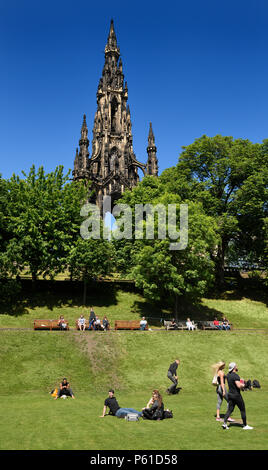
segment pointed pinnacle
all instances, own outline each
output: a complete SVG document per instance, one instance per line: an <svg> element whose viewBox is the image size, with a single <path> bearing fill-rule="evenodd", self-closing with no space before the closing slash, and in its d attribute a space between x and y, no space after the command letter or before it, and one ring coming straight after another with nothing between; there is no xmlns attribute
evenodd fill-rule
<svg viewBox="0 0 268 470"><path fill-rule="evenodd" d="M152 123L150 121L149 133L148 137L148 141L150 144L154 144L155 143L155 139L152 127Z"/></svg>

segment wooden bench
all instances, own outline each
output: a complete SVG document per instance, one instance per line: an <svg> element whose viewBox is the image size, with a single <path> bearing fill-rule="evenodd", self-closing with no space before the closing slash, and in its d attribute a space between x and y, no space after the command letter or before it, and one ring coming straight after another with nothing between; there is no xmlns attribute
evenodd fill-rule
<svg viewBox="0 0 268 470"><path fill-rule="evenodd" d="M85 320L85 329L88 330L89 328L89 320ZM78 319L76 321L76 329L79 330ZM104 331L103 325L103 321L101 319L101 330ZM94 329L92 324L91 326L91 330L93 330ZM110 330L110 325L108 325L108 330Z"/></svg>
<svg viewBox="0 0 268 470"><path fill-rule="evenodd" d="M129 320L131 321L125 320L116 320L115 323L115 330L121 329L134 330L140 330L140 321L138 320ZM148 323L145 328L145 330L148 330Z"/></svg>
<svg viewBox="0 0 268 470"><path fill-rule="evenodd" d="M213 321L199 321L198 323L198 327L203 330L208 330L221 331L225 331L225 330L218 328L214 325ZM233 325L231 324L229 324L230 328L230 331L233 327Z"/></svg>
<svg viewBox="0 0 268 470"><path fill-rule="evenodd" d="M181 330L187 330L186 322L184 321L178 321L177 324L177 328L173 328L175 327L170 324L173 322L164 320L164 325L166 330L174 330L172 331ZM195 328L196 329L197 329L197 325L193 322L192 322Z"/></svg>
<svg viewBox="0 0 268 470"><path fill-rule="evenodd" d="M60 327L58 323L59 321L60 320L42 319L35 319L34 322L34 330L43 330L41 329L48 330L49 328L50 332L52 330L69 330L69 325L68 321L65 321L66 325L68 325L64 329Z"/></svg>

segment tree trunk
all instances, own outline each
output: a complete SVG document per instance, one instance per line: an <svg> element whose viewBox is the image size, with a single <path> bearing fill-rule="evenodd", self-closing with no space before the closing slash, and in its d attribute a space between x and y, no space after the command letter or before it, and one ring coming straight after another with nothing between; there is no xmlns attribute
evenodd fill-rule
<svg viewBox="0 0 268 470"><path fill-rule="evenodd" d="M86 305L86 301L87 287L87 282L86 278L84 278L84 282L83 285L84 283L83 292L83 303L84 307Z"/></svg>
<svg viewBox="0 0 268 470"><path fill-rule="evenodd" d="M175 294L175 299L174 312L175 318L177 321L178 307L178 296L176 292Z"/></svg>
<svg viewBox="0 0 268 470"><path fill-rule="evenodd" d="M223 239L220 244L218 248L217 258L216 259L216 283L217 287L222 288L223 288L224 284L224 275L225 257L226 249L228 245L228 241Z"/></svg>

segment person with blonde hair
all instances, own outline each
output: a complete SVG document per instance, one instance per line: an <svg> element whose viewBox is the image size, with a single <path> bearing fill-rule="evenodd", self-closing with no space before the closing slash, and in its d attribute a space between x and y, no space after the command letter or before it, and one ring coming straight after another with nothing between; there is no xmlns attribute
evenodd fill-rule
<svg viewBox="0 0 268 470"><path fill-rule="evenodd" d="M224 361L220 361L215 364L212 365L212 367L214 374L217 378L217 382L216 391L217 395L216 416L216 421L218 421L222 422L223 420L220 416L220 409L224 398L226 400L227 404L227 410L228 408L228 393L225 385L226 379L225 372L224 374L225 365L226 365ZM233 419L229 417L229 421L234 421Z"/></svg>

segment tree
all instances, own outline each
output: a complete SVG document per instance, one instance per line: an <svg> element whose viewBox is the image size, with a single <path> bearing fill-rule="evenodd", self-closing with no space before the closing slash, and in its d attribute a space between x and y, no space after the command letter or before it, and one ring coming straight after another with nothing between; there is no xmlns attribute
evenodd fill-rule
<svg viewBox="0 0 268 470"><path fill-rule="evenodd" d="M36 171L33 165L28 175L24 174L24 180L14 174L7 184L8 191L7 202L8 231L11 236L5 248L6 254L11 262L17 266L17 272L21 271L26 267L31 274L33 282L41 275L53 278L55 274L60 272L66 268L68 253L72 245L78 237L81 220L80 213L80 207L86 196L86 188L82 183L69 181L69 171L65 176L61 165L52 172L46 175L42 166Z"/></svg>
<svg viewBox="0 0 268 470"><path fill-rule="evenodd" d="M79 237L71 249L68 258L68 264L69 268L72 272L73 279L83 280L84 289L83 292L83 304L86 305L86 291L87 283L92 280L96 280L98 277L109 274L112 270L114 254L112 244L108 241L101 238L96 240L92 238L86 240L80 237Z"/></svg>
<svg viewBox="0 0 268 470"><path fill-rule="evenodd" d="M247 140L239 139L233 139L233 137L217 135L211 138L204 135L182 150L174 176L168 183L167 179L171 177L171 172L164 173L161 179L167 184L167 188L178 194L183 194L192 200L201 202L207 215L211 216L216 223L219 241L216 251L210 253L216 265L217 281L218 285L222 285L224 278L224 265L230 242L234 242L236 246L246 244L241 242L246 232L248 246L254 234L253 218L255 218L254 225L260 228L265 209L263 188L267 185L267 154L262 144L254 144ZM252 189L258 181L259 195L252 201ZM244 205L247 200L249 205Z"/></svg>
<svg viewBox="0 0 268 470"><path fill-rule="evenodd" d="M214 264L210 257L210 253L214 250L217 242L216 229L213 219L205 214L201 204L190 201L181 201L181 197L166 190L166 186L158 179L146 176L136 188L124 194L120 202L126 203L134 210L136 204L143 204L150 203L155 208L162 208L166 215L166 219L160 223L160 215L156 213L154 220L151 219L149 223L153 224L154 237L150 239L117 240L113 241L116 248L117 262L126 274L135 280L136 286L142 289L146 298L168 302L171 298L176 312L180 295L196 302L208 290L214 279ZM182 202L188 205L188 242L183 250L171 250L171 244L174 240L170 238L168 223L168 211L171 204L176 206L175 229L180 229L180 206ZM163 239L159 239L159 224L163 223L162 235L166 229L166 235ZM144 215L142 231L146 235L148 221Z"/></svg>

